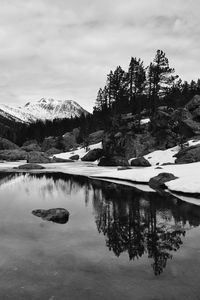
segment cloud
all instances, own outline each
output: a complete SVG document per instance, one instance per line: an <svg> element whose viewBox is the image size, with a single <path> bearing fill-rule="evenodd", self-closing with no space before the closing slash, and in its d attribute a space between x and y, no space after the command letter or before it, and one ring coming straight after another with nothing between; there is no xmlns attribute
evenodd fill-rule
<svg viewBox="0 0 200 300"><path fill-rule="evenodd" d="M198 0L177 0L164 2L159 0L123 0L75 0L71 1L61 0L0 0L0 38L1 42L0 53L0 102L22 104L30 100L35 100L45 97L51 97L76 100L87 109L91 110L94 103L98 88L104 85L107 73L118 65L127 68L131 56L141 57L147 65L153 59L156 49L161 49L165 51L171 64L182 78L188 80L199 78L199 63L200 59L199 46L199 18L198 13L200 5Z"/></svg>

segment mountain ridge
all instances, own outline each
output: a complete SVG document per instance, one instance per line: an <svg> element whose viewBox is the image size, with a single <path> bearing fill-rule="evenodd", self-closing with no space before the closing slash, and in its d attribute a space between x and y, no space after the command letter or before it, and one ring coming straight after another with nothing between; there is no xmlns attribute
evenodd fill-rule
<svg viewBox="0 0 200 300"><path fill-rule="evenodd" d="M71 118L79 117L83 114L86 115L89 113L79 105L76 101L70 100L56 100L52 98L41 98L40 100L33 102L29 101L23 106L18 107L10 106L4 104L0 104L0 116L1 116L10 120L23 123L31 123L41 119L43 121L48 120L58 119Z"/></svg>

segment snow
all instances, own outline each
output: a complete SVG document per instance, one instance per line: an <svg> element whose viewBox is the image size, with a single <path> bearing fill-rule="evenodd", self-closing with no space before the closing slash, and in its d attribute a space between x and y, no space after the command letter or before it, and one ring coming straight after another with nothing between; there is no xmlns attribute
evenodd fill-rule
<svg viewBox="0 0 200 300"><path fill-rule="evenodd" d="M29 123L33 122L37 120L52 120L56 118L63 118L80 117L82 113L87 114L87 113L79 104L74 101L70 100L61 100L47 99L43 98L36 102L29 102L22 107L13 107L2 104L0 104L0 115L4 116L10 119L14 119L18 121Z"/></svg>
<svg viewBox="0 0 200 300"><path fill-rule="evenodd" d="M73 155L79 155L80 159L81 158L84 156L91 150L99 148L102 149L102 142L101 142L91 145L88 146L88 151L86 151L86 148L82 147L82 148L80 147L76 150L62 153L54 155L55 157L59 158L68 159ZM95 163L97 163L96 161Z"/></svg>
<svg viewBox="0 0 200 300"><path fill-rule="evenodd" d="M159 164L160 165L166 163L175 163L175 157L173 157L180 149L180 147L178 146L165 150L158 150L148 154L144 156L150 163L152 166L155 165Z"/></svg>
<svg viewBox="0 0 200 300"><path fill-rule="evenodd" d="M120 172L116 170L99 174L91 175L97 178L111 178L115 179L141 183L145 183L147 184L152 177L156 176L161 173L165 172L174 174L178 178L174 180L167 182L166 185L170 191L180 192L187 193L195 194L200 194L200 162L196 162L196 163L176 165L176 164L172 165L162 166L162 169L158 169L154 166L143 168L136 168L120 171Z"/></svg>
<svg viewBox="0 0 200 300"><path fill-rule="evenodd" d="M140 124L142 125L146 124L150 122L150 119L148 118L144 119L141 119Z"/></svg>

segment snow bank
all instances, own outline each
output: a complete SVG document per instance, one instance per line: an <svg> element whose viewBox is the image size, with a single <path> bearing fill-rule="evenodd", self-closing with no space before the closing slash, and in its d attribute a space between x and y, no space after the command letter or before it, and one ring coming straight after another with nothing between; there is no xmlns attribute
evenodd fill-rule
<svg viewBox="0 0 200 300"><path fill-rule="evenodd" d="M120 172L116 170L99 174L91 175L100 178L110 178L129 181L133 182L144 183L148 183L151 178L161 173L165 172L174 174L174 175L179 178L169 182L165 183L169 190L179 192L190 193L194 194L195 193L200 193L200 162L195 163L176 165L172 165L162 166L162 169L158 169L154 166L145 168L136 168L120 171Z"/></svg>
<svg viewBox="0 0 200 300"><path fill-rule="evenodd" d="M91 150L99 148L102 149L102 142L101 142L91 145L88 146L88 151L86 151L86 149L82 147L82 148L80 147L76 150L62 153L54 155L55 157L59 158L68 159L73 155L79 155L80 159L81 158L84 156Z"/></svg>

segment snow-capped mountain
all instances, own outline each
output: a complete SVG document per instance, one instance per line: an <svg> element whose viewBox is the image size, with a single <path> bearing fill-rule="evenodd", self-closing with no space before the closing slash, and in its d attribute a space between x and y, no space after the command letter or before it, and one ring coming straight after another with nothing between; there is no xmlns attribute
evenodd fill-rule
<svg viewBox="0 0 200 300"><path fill-rule="evenodd" d="M20 107L14 107L5 105L0 103L0 116L8 119L13 121L13 120L18 122L29 123L33 122L37 120L52 120L58 117L58 119L80 117L82 113L86 115L89 113L82 108L79 104L74 101L70 100L61 100L47 99L43 98L36 102L27 102L24 106Z"/></svg>

